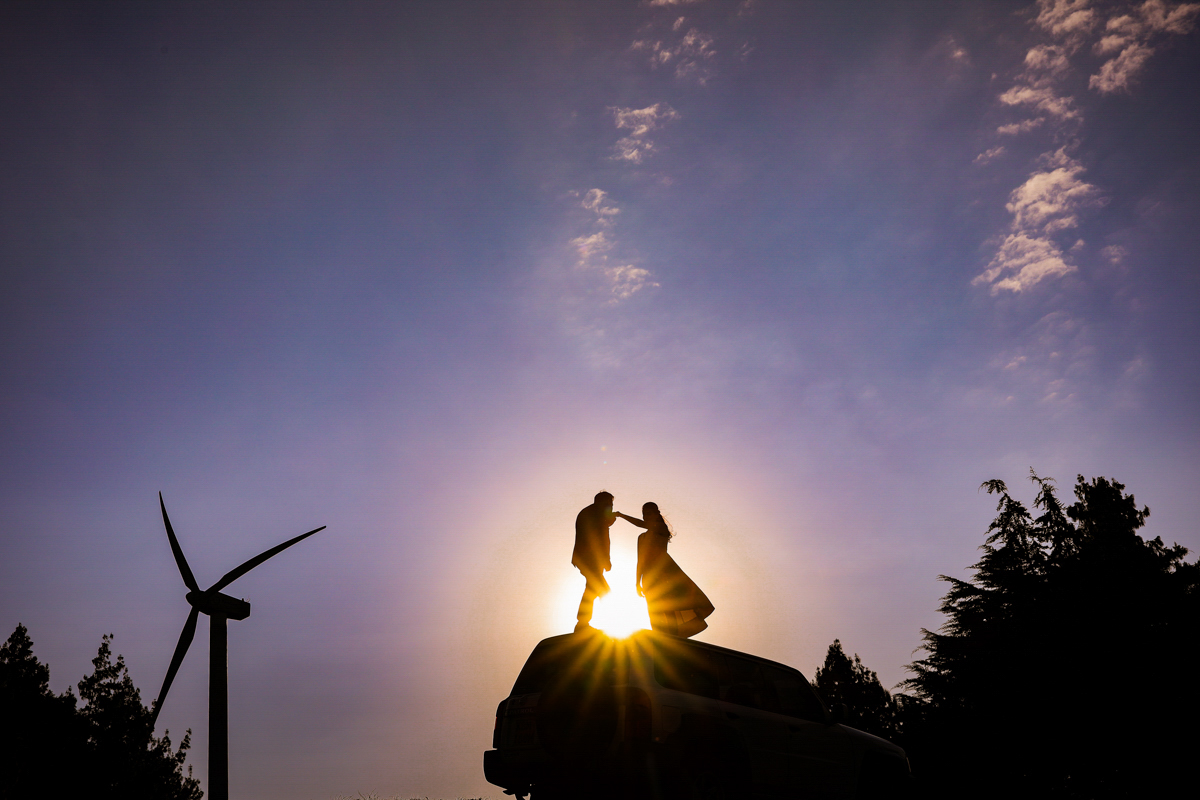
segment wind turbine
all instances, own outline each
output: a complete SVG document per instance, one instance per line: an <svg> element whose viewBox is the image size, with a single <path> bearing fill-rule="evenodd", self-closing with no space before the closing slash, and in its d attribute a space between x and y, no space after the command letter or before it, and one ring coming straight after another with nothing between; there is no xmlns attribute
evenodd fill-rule
<svg viewBox="0 0 1200 800"><path fill-rule="evenodd" d="M208 795L210 800L228 800L228 692L227 619L241 620L250 616L250 603L224 594L220 590L268 559L326 527L322 526L265 551L227 573L207 590L201 590L184 556L171 524L160 491L159 496L163 519L173 554L188 592L185 599L192 607L182 631L161 689L152 710L152 727L156 720L168 691L194 636L199 614L204 613L210 617L209 704L209 753Z"/></svg>

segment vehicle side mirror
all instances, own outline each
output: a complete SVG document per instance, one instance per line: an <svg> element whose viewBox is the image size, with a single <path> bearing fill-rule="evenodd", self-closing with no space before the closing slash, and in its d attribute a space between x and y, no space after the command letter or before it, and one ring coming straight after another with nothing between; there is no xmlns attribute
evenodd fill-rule
<svg viewBox="0 0 1200 800"><path fill-rule="evenodd" d="M830 723L837 724L845 723L850 717L848 706L844 703L834 703L830 708Z"/></svg>

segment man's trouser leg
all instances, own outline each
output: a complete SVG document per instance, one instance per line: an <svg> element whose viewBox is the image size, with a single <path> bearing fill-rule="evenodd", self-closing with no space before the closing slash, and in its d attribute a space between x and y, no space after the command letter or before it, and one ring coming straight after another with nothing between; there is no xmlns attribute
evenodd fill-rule
<svg viewBox="0 0 1200 800"><path fill-rule="evenodd" d="M586 583L577 614L577 624L575 630L578 631L590 625L595 600L600 596L605 595L611 590L602 572L580 568L580 572L584 575Z"/></svg>

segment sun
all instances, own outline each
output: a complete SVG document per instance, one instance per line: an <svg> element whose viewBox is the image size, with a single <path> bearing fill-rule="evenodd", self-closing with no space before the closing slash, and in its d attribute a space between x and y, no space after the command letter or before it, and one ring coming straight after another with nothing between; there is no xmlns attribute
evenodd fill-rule
<svg viewBox="0 0 1200 800"><path fill-rule="evenodd" d="M614 588L610 594L598 600L595 606L592 625L609 636L615 638L625 638L637 631L650 628L648 614L644 599L638 596L631 586L626 592Z"/></svg>
<svg viewBox="0 0 1200 800"><path fill-rule="evenodd" d="M634 583L636 568L636 552L628 548L618 547L614 544L611 555L613 567L607 576L611 589L609 594L597 600L594 609L592 625L613 638L624 638L639 630L651 628L645 599L637 595Z"/></svg>
<svg viewBox="0 0 1200 800"><path fill-rule="evenodd" d="M645 600L637 595L634 585L636 569L636 545L632 542L613 542L611 549L612 570L605 575L611 589L610 593L595 602L591 625L613 638L624 638L639 630L650 629L650 624ZM574 618L584 583L582 576L577 572L565 583L555 606L554 617L574 624Z"/></svg>

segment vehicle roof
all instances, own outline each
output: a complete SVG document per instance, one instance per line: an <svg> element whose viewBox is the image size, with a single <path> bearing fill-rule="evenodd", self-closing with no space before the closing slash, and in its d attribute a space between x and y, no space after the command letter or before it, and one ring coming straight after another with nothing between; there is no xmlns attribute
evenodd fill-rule
<svg viewBox="0 0 1200 800"><path fill-rule="evenodd" d="M675 643L681 643L713 651L750 659L759 662L799 672L797 668L762 657L709 643L690 639L684 639L648 630L642 630L634 633L627 639L656 639L669 641ZM586 637L607 635L599 631L584 631L586 632L564 634L547 638L538 643L537 648L546 642Z"/></svg>

